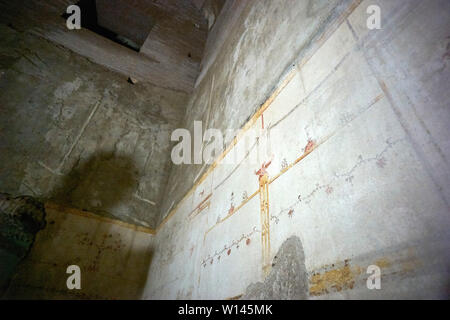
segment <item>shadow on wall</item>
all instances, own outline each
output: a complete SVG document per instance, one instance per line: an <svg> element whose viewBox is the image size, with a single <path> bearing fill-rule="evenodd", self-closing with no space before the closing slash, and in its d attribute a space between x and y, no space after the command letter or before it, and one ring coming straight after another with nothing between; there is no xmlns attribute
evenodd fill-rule
<svg viewBox="0 0 450 320"><path fill-rule="evenodd" d="M132 195L137 188L138 172L133 160L127 157L117 156L112 153L99 153L74 166L69 174L63 178L59 188L52 193L51 199L62 204L61 208L47 208L46 213L47 227L37 234L36 240L29 254L19 266L3 298L10 299L140 299L146 282L152 256L151 235L103 221L65 212L64 206L71 206L95 212L106 213L119 205ZM81 290L68 290L66 283L69 276L66 272L69 265L79 265L81 272Z"/></svg>
<svg viewBox="0 0 450 320"><path fill-rule="evenodd" d="M132 198L134 193L138 186L138 182L139 172L133 160L126 156L118 156L111 152L109 153L103 152L94 155L80 163L76 164L69 174L64 177L61 184L52 193L50 199L62 204L69 205L80 209L102 214L109 216L113 213L113 209L117 207L128 199Z"/></svg>

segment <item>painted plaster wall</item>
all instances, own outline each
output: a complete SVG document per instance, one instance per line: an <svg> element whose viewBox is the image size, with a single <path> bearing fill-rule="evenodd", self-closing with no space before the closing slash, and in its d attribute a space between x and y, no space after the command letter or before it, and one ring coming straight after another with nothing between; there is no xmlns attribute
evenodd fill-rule
<svg viewBox="0 0 450 320"><path fill-rule="evenodd" d="M28 256L19 266L5 294L2 298L7 299L140 299L143 286L147 278L146 270L148 270L153 253L153 236L149 234L99 220L95 218L82 216L75 210L52 205L46 207L46 215L47 225L45 229L40 231ZM66 285L67 278L71 275L65 272L70 265L79 265L81 272L81 290L69 290Z"/></svg>
<svg viewBox="0 0 450 320"><path fill-rule="evenodd" d="M300 238L304 265L302 277L307 279L306 297L311 298L448 298L450 228L449 205L450 78L449 60L450 2L442 0L422 1L411 0L397 1L380 0L361 2L328 25L317 39L308 44L310 53L283 62L294 66L285 78L287 83L262 114L258 113L248 126L259 134L257 140L247 131L233 149L242 148L250 152L247 157L244 152L235 164L226 164L231 152L188 194L157 232L155 254L149 270L149 281L145 288L143 298L152 299L180 298L221 299L239 297L247 292L254 295L255 283L265 281L263 267L267 265L268 279L273 282L279 250L289 237ZM237 124L251 114L247 102L254 106L262 104L270 93L269 87L257 86L283 73L279 70L272 78L246 76L247 86L238 85L223 60L236 58L235 70L245 70L245 60L260 61L252 50L227 50L226 44L215 67L208 72L216 79L214 90L201 90L201 83L191 101L190 114L185 121L200 120L208 100L214 108L223 105L222 117L215 109L211 116L227 125ZM274 34L284 39L291 37L283 26L301 24L300 20L285 18L286 24L272 25L271 31L261 28L273 13L271 4L262 0L246 11L237 28ZM263 211L256 172L272 155L273 159L268 168L268 212ZM382 8L382 30L370 31L366 28L366 7L376 3ZM374 263L381 268L381 290L367 290L367 267ZM195 174L181 167L173 170L189 186ZM267 213L270 232L269 242L263 242L262 213ZM290 2L279 7L293 15L304 8ZM167 194L168 207L177 200L177 192ZM277 47L273 53L283 60L285 47ZM281 272L273 287L289 280ZM175 189L183 183L171 179L168 187ZM257 53L263 58L268 51L265 45ZM240 90L262 90L248 96ZM207 77L203 85L211 87L213 80ZM275 38L258 38L271 45ZM230 76L227 81L217 81L225 74ZM253 156L257 164L244 160ZM230 35L228 40L242 33Z"/></svg>
<svg viewBox="0 0 450 320"><path fill-rule="evenodd" d="M51 199L79 209L84 209L131 223L149 227L156 227L162 199L170 168L170 134L178 125L184 113L185 94L142 83L129 84L126 78L93 63L88 60L50 42L26 32L15 31L14 27L1 24L0 32L0 191L16 195L29 195L44 199Z"/></svg>
<svg viewBox="0 0 450 320"><path fill-rule="evenodd" d="M187 104L185 117L181 126L193 132L194 120L202 121L204 130L209 128L238 130L243 126L278 84L284 72L295 58L308 53L311 42L320 37L324 30L352 3L348 0L327 0L293 1L289 2L277 0L249 1L230 0L225 6L232 9L223 11L230 23L218 21L211 31L212 37L208 39L207 49L202 60L202 70L197 81L197 85ZM174 167L171 171L166 191L170 196L165 199L161 209L161 220L169 213L206 169L207 165L188 164ZM229 144L233 136L226 137L225 144ZM237 18L232 17L228 12L236 12Z"/></svg>

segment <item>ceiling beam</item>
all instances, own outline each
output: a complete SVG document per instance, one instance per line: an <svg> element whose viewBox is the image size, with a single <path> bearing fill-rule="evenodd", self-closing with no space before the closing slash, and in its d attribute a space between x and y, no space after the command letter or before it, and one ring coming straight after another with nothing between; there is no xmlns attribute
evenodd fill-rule
<svg viewBox="0 0 450 320"><path fill-rule="evenodd" d="M146 9L157 13L160 19L153 29L159 30L160 34L150 32L143 45L140 52L136 52L86 29L76 30L67 29L65 20L61 16L72 1L62 0L43 1L35 0L17 0L13 2L5 0L0 0L0 22L7 24L12 22L16 28L29 31L65 47L93 61L125 76L130 77L162 87L189 93L193 90L195 80L198 74L201 55L200 50L192 50L191 57L188 57L189 49L188 45L191 40L193 46L204 47L198 39L194 40L192 33L188 32L183 39L183 27L187 27L189 19L181 18L185 14L168 16L177 10L176 1L166 1L169 5L165 7L165 2ZM137 0L128 0L133 4L138 3ZM157 40L153 42L154 50L150 42L152 39ZM159 8L158 11L154 10L155 6ZM172 44L175 48L169 48Z"/></svg>

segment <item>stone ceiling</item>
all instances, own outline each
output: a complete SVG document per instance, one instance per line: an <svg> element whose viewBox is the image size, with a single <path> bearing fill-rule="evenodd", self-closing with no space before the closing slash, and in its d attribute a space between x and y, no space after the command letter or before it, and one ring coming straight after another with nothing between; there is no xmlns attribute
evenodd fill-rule
<svg viewBox="0 0 450 320"><path fill-rule="evenodd" d="M41 1L37 0L0 1L0 21L13 23L16 29L29 29L43 37L66 47L87 58L108 68L139 81L149 82L162 87L190 93L193 89L196 79L200 71L202 58L208 32L224 3L224 0L84 0L77 1L61 0ZM63 17L67 16L66 8L74 3L80 6L82 13L81 30L69 30ZM119 41L111 41L111 38L87 26L87 13L99 28L114 35Z"/></svg>

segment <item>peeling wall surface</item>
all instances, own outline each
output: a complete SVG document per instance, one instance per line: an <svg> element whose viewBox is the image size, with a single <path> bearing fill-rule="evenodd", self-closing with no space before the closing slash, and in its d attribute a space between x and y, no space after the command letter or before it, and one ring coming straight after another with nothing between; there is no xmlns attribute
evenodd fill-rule
<svg viewBox="0 0 450 320"><path fill-rule="evenodd" d="M14 198L7 194L0 193L0 298L8 286L10 279L16 270L18 264L25 258L32 246L37 232L45 227L46 223L45 218L45 210L43 204L28 196Z"/></svg>
<svg viewBox="0 0 450 320"><path fill-rule="evenodd" d="M294 236L286 240L274 257L271 267L272 268L270 273L263 282L259 282L255 284L250 284L242 298L246 300L274 300L278 299L282 300L302 300L308 297L308 290L307 275L304 260L304 254L300 238Z"/></svg>
<svg viewBox="0 0 450 320"><path fill-rule="evenodd" d="M29 195L44 199L50 199L74 207L90 211L130 223L153 228L159 219L160 206L170 170L170 134L178 125L183 116L186 94L160 88L144 83L130 84L127 79L48 41L26 32L17 32L14 27L1 24L0 32L0 191L16 195Z"/></svg>
<svg viewBox="0 0 450 320"><path fill-rule="evenodd" d="M258 132L257 139L246 130L233 147L246 150L234 164L227 164L231 151L205 175L201 175L201 166L173 166L161 215L164 219L155 238L155 250L143 296L147 299L221 299L258 296L277 298L289 298L284 289L292 267L277 269L279 254L291 245L300 255L281 255L287 266L294 266L298 287L306 286L297 296L312 299L343 298L449 298L450 196L450 69L450 2L445 0L311 1L280 1L252 1L239 15L213 61L192 95L184 121L185 127L191 128L194 120L202 120L212 128L244 127ZM381 6L382 30L368 30L366 9L371 3ZM368 290L366 283L370 264L381 268L381 290ZM260 111L254 113L272 93L276 93ZM252 155L258 160L256 164L244 160Z"/></svg>
<svg viewBox="0 0 450 320"><path fill-rule="evenodd" d="M56 207L46 207L47 218L47 227L39 233L30 253L17 270L7 290L2 298L7 299L140 299L142 292L143 286L147 278L146 270L148 270L153 254L153 237L148 234L98 220L67 212L64 208ZM66 282L70 275L66 273L67 268L72 265L80 266L81 290L68 290Z"/></svg>

